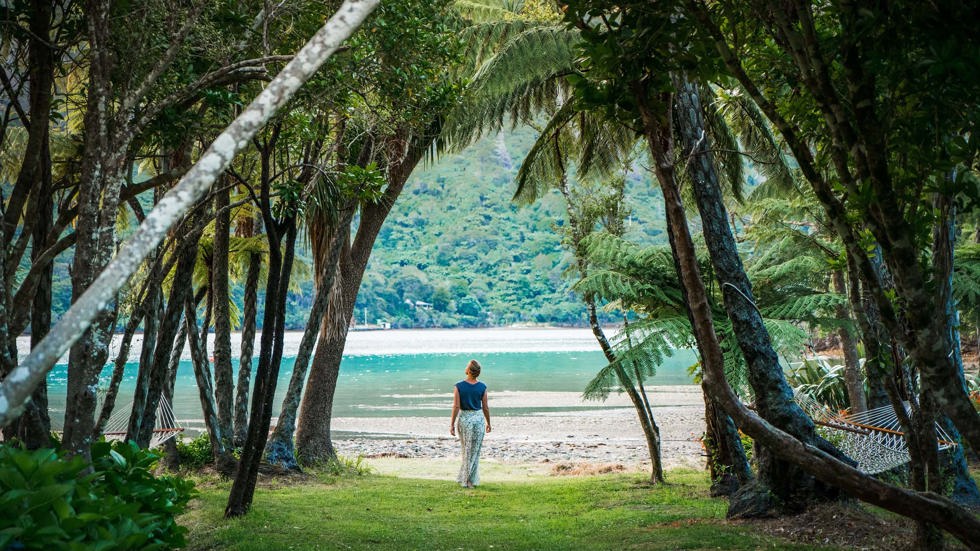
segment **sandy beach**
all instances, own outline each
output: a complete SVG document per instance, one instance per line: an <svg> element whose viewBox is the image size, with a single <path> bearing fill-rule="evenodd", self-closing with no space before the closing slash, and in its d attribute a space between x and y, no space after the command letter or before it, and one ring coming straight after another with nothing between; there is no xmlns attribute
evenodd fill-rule
<svg viewBox="0 0 980 551"><path fill-rule="evenodd" d="M553 407L560 411L520 415L492 416L493 431L484 439L482 458L487 461L511 464L586 463L619 463L630 469L640 468L649 461L645 440L630 401L625 395L612 394L606 402L582 402L580 394L568 392L514 392L491 395L491 414L494 407ZM449 408L444 417L414 417L336 418L332 424L334 443L340 455L353 458L361 456L370 460L389 457L396 458L456 459L459 454L458 441L449 435ZM699 439L704 430L704 407L701 389L696 385L648 387L651 404L662 437L662 458L666 467L703 468L702 448Z"/></svg>

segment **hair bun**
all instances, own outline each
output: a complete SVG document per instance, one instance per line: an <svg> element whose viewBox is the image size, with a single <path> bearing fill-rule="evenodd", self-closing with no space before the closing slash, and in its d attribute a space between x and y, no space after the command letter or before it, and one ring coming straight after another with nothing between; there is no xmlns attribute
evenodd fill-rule
<svg viewBox="0 0 980 551"><path fill-rule="evenodd" d="M467 368L470 372L473 377L478 377L481 372L481 365L475 360L470 360L467 365Z"/></svg>

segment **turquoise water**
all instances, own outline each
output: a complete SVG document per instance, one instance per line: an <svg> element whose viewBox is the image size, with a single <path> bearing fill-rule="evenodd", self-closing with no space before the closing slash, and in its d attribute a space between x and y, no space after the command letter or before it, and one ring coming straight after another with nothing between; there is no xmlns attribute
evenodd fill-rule
<svg viewBox="0 0 980 551"><path fill-rule="evenodd" d="M409 416L444 416L451 402L453 384L464 377L465 363L472 358L478 359L485 368L481 377L492 393L551 392L581 392L590 379L607 364L588 333L578 333L574 330L556 330L552 333L486 330L467 332L382 332L367 336L354 334L342 364L334 405L334 416L340 417ZM179 365L173 406L177 419L201 419L201 409L191 363L185 359ZM668 359L648 385L692 384L687 368L695 361L694 352L685 350ZM61 363L48 376L49 396L53 419L60 420L64 409L67 366ZM123 409L131 401L138 365L135 361L128 363L117 403ZM548 405L547 394L532 407L495 408L500 415L571 409ZM277 387L276 414L292 373L293 357L283 360ZM410 343L435 352L409 353ZM107 384L111 372L108 366L102 376ZM520 351L491 351L509 347ZM389 353L371 354L371 349ZM296 354L287 346L287 354Z"/></svg>

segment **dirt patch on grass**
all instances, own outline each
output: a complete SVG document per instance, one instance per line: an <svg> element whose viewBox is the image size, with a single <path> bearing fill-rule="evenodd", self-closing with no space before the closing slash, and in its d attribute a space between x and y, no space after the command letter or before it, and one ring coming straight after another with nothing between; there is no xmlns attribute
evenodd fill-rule
<svg viewBox="0 0 980 551"><path fill-rule="evenodd" d="M617 463L572 463L560 462L552 466L550 473L553 476L589 476L605 474L621 473L627 470L624 465Z"/></svg>
<svg viewBox="0 0 980 551"><path fill-rule="evenodd" d="M800 515L771 519L730 521L734 523L749 526L769 536L802 544L821 545L831 545L858 550L914 550L915 525L911 520L887 514L881 516L858 504L828 504L818 506ZM948 549L964 549L954 538L947 537Z"/></svg>

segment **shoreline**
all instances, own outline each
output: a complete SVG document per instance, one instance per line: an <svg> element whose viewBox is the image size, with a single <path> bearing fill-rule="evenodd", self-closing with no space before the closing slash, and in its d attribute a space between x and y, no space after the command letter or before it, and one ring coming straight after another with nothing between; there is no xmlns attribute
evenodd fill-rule
<svg viewBox="0 0 980 551"><path fill-rule="evenodd" d="M611 395L601 409L547 412L524 415L494 415L491 402L491 419L493 431L484 438L481 460L510 465L552 465L558 463L585 463L620 464L629 469L640 469L649 463L649 452L633 407L625 395ZM370 463L390 459L422 459L454 462L459 458L459 442L448 434L449 411L442 417L377 417L371 418L343 417L332 420L333 443L339 455L350 458L364 458ZM652 409L661 434L661 458L665 468L704 468L700 438L705 429L703 396L697 385L651 387L649 391ZM509 401L536 400L542 393L528 396L510 396Z"/></svg>

